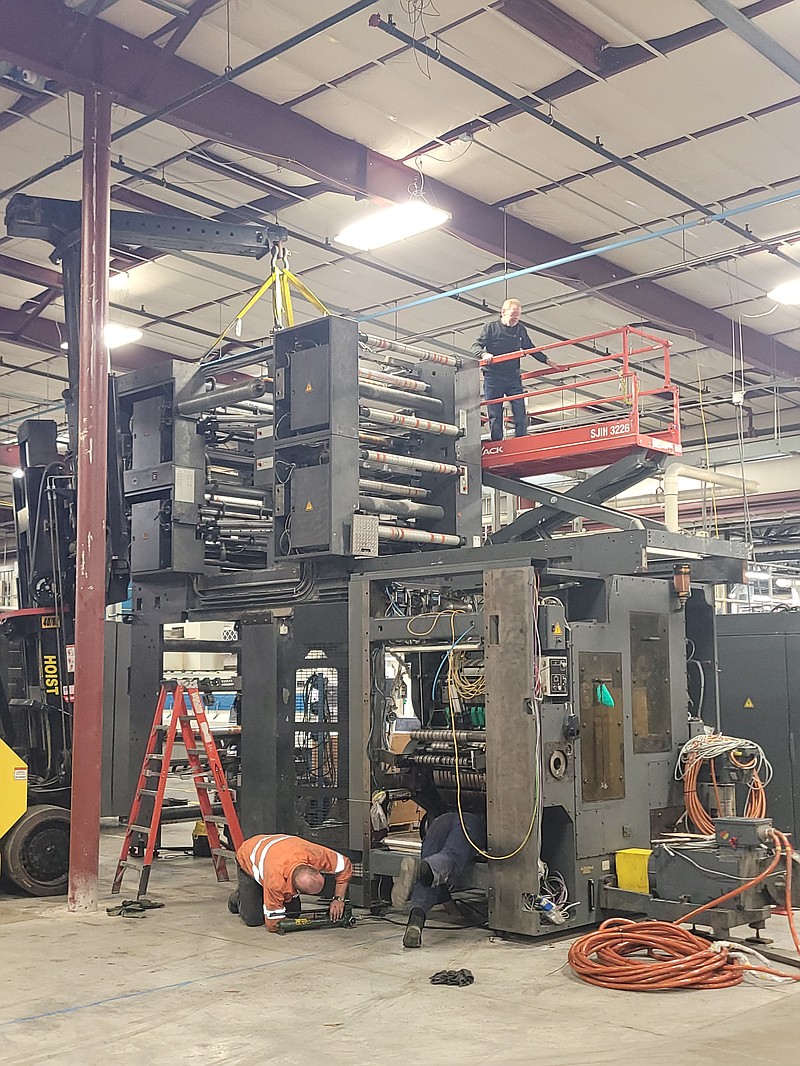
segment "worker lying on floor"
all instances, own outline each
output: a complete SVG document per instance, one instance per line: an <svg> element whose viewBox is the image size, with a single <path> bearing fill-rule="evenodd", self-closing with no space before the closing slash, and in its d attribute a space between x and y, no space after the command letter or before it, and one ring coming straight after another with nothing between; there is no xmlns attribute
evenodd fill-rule
<svg viewBox="0 0 800 1066"><path fill-rule="evenodd" d="M411 909L403 941L404 947L413 948L422 946L422 933L428 913L434 905L451 901L449 887L458 881L478 853L477 848L484 849L486 844L486 825L482 816L468 813L463 813L463 826L459 813L450 812L439 816L432 822L423 840L420 857L408 856L402 859L399 876L394 880L392 891L392 905L399 909L410 899Z"/></svg>
<svg viewBox="0 0 800 1066"><path fill-rule="evenodd" d="M258 926L264 923L270 932L277 932L279 921L285 917L296 917L301 911L300 894L318 895L324 890L325 874L335 875L335 893L329 908L329 917L335 921L341 919L348 887L352 874L352 866L348 857L325 847L292 835L255 835L243 842L236 852L238 868L238 889L229 897L228 906L231 913L238 913L246 926Z"/></svg>

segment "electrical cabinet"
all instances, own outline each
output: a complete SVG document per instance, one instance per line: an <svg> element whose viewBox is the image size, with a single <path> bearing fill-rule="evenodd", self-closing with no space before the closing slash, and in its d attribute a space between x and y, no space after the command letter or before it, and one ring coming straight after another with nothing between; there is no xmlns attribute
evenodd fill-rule
<svg viewBox="0 0 800 1066"><path fill-rule="evenodd" d="M722 615L717 618L720 688L721 725L724 733L750 739L761 745L774 770L773 778L766 788L769 815L780 830L793 833L796 841L800 822L800 774L797 761L796 739L800 726L800 612L760 614Z"/></svg>

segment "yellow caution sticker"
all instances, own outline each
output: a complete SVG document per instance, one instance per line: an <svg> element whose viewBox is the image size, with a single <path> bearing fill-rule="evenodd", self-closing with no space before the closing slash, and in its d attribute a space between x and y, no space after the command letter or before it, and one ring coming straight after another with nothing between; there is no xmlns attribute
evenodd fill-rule
<svg viewBox="0 0 800 1066"><path fill-rule="evenodd" d="M305 388L305 392L308 393L312 393L313 389L311 382L308 382Z"/></svg>
<svg viewBox="0 0 800 1066"><path fill-rule="evenodd" d="M312 503L309 499L305 507L305 511L308 512L313 511L313 505Z"/></svg>
<svg viewBox="0 0 800 1066"><path fill-rule="evenodd" d="M559 623L555 623L553 627L552 626L552 631L553 635L558 636L562 635L562 628Z"/></svg>
<svg viewBox="0 0 800 1066"><path fill-rule="evenodd" d="M41 628L43 629L60 628L60 622L58 616L50 616L44 615L41 619Z"/></svg>
<svg viewBox="0 0 800 1066"><path fill-rule="evenodd" d="M754 701L749 697L744 700L743 707L746 709L754 709Z"/></svg>

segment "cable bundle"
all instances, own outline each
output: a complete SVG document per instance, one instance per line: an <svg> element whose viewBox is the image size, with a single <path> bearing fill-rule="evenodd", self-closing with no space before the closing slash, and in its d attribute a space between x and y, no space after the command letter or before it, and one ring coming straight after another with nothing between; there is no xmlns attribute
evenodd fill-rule
<svg viewBox="0 0 800 1066"><path fill-rule="evenodd" d="M686 814L699 832L707 836L713 836L715 831L713 820L700 801L698 793L699 776L704 764L708 764L713 787L720 807L715 760L726 755L733 766L738 770L751 772L747 802L745 806L744 818L764 818L767 810L765 786L772 779L772 767L760 746L748 740L716 734L701 734L690 739L682 748L679 756L675 775L678 780L683 779ZM739 756L741 747L756 748L756 756L746 763L740 760Z"/></svg>
<svg viewBox="0 0 800 1066"><path fill-rule="evenodd" d="M569 951L569 962L573 969L584 981L606 988L631 991L658 991L680 988L708 989L735 986L743 980L743 968L730 960L727 949L717 949L707 941L672 923L653 921L638 923L630 919L614 918L604 922L597 931L575 941Z"/></svg>
<svg viewBox="0 0 800 1066"><path fill-rule="evenodd" d="M800 976L746 963L735 945L720 943L715 944L680 927L703 913L736 897L769 877L784 857L786 863L785 906L793 943L800 956L800 946L792 909L792 846L785 835L773 829L770 833L775 849L772 860L760 874L720 897L697 908L673 923L654 921L637 922L623 918L607 919L596 931L578 939L570 946L569 963L582 980L604 988L633 991L658 991L680 989L712 989L739 985L748 971L789 980L800 981Z"/></svg>

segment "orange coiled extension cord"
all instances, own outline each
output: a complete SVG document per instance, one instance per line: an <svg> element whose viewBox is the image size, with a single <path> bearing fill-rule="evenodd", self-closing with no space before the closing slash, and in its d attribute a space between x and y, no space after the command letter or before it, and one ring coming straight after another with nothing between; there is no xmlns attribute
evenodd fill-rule
<svg viewBox="0 0 800 1066"><path fill-rule="evenodd" d="M800 946L791 905L792 846L785 835L773 829L771 834L775 847L775 854L766 868L756 877L672 923L657 921L638 922L623 918L607 919L597 930L578 939L570 947L569 962L575 973L585 981L604 988L632 991L657 991L681 989L709 989L729 987L739 984L748 970L800 981L800 976L744 963L732 957L728 948L713 948L709 941L680 927L702 913L731 899L764 880L776 869L784 856L786 865L785 905L794 945L800 956Z"/></svg>
<svg viewBox="0 0 800 1066"><path fill-rule="evenodd" d="M700 753L691 758L686 768L684 778L684 801L688 816L699 832L707 836L712 836L715 830L713 820L700 801L697 788L700 771L705 761L709 762L713 785L719 807L718 787L713 757L707 760ZM756 763L742 764L730 752L729 759L739 770L753 770L750 788L743 816L749 818L762 818L766 816L767 805L764 785L754 767Z"/></svg>

